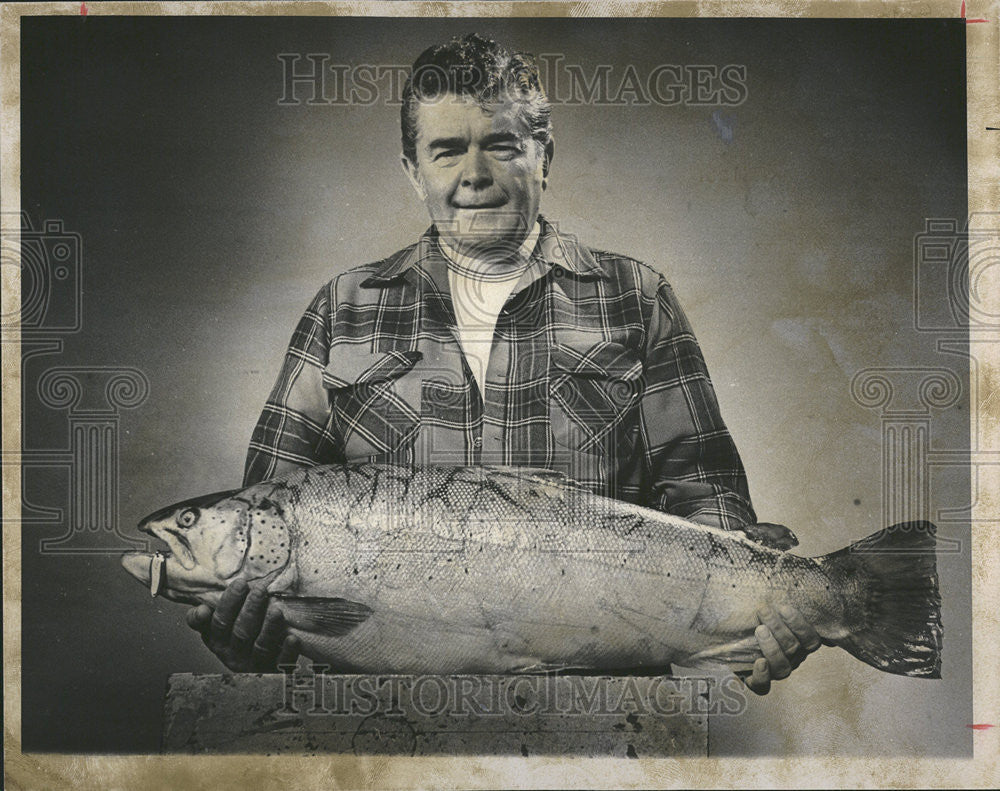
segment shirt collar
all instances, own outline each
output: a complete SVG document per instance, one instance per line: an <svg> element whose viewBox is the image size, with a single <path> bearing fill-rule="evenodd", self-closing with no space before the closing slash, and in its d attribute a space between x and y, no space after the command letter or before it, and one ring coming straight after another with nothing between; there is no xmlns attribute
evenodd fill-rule
<svg viewBox="0 0 1000 791"><path fill-rule="evenodd" d="M582 278L596 278L608 279L609 275L604 271L589 249L578 241L576 236L567 232L558 231L556 227L540 216L539 221L541 231L535 254L543 260L551 267L559 267Z"/></svg>
<svg viewBox="0 0 1000 791"><path fill-rule="evenodd" d="M589 250L573 235L559 231L540 214L534 227L537 231L537 240L528 251L531 260L544 262L550 268L559 267L582 278L597 277L607 279L607 275ZM436 227L431 226L415 244L391 256L378 264L376 271L361 284L366 287L380 286L402 275L414 267L425 267L434 260L446 266L448 265ZM531 241L534 230L526 239L522 249Z"/></svg>

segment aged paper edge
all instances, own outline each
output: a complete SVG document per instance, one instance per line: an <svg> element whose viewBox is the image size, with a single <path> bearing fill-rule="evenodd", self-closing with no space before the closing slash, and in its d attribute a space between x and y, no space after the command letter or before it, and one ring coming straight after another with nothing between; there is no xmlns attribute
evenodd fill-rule
<svg viewBox="0 0 1000 791"><path fill-rule="evenodd" d="M4 712L5 786L20 789L203 789L283 788L292 791L315 788L726 787L994 787L1000 783L1000 676L994 670L1000 651L1000 591L993 576L1000 565L1000 545L992 538L987 520L1000 518L1000 496L981 496L973 510L973 642L975 662L986 671L974 674L975 722L992 722L999 727L975 732L975 759L865 758L842 757L734 759L590 759L559 757L518 758L452 757L417 758L334 756L311 757L217 756L124 756L24 754L20 751L20 531L18 522L3 525ZM961 14L960 0L819 0L810 3L791 0L665 0L661 2L394 2L90 2L86 8L89 15L247 15L503 17L706 17L955 18ZM986 131L985 126L1000 126L1000 3L969 1L967 17L987 20L967 27L969 214L1000 208L1000 134ZM21 15L79 15L80 3L5 3L0 10L0 211L19 213L20 183L19 29ZM2 359L3 449L20 448L20 355L6 353ZM4 514L20 512L20 466L2 465ZM20 282L15 267L3 267L1 305L4 316L20 311ZM986 381L1000 379L1000 344L986 344L980 361ZM985 447L1000 448L1000 423L985 423ZM1000 314L1000 292L983 297L991 313Z"/></svg>

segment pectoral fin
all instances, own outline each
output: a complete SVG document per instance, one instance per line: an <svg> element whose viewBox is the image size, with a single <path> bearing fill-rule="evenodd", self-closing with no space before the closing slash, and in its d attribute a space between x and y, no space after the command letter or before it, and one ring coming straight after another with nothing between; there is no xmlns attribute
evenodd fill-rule
<svg viewBox="0 0 1000 791"><path fill-rule="evenodd" d="M305 631L314 632L339 637L348 633L369 618L373 611L366 605L341 598L301 597L286 597L279 595L275 597L279 602L290 624Z"/></svg>

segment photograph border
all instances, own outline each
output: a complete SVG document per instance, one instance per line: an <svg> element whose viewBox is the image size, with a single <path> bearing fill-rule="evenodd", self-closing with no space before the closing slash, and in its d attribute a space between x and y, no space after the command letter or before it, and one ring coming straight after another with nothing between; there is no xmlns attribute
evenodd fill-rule
<svg viewBox="0 0 1000 791"><path fill-rule="evenodd" d="M902 757L868 759L840 756L779 758L629 759L541 756L528 758L459 756L419 758L351 755L293 756L229 755L225 756L24 754L21 750L21 541L19 520L5 518L3 531L4 713L5 784L12 788L180 789L185 788L511 788L548 787L632 788L655 787L993 787L1000 783L1000 676L994 671L1000 651L1000 589L996 584L1000 547L991 534L991 523L1000 519L1000 471L982 462L977 496L973 491L972 547L973 653L989 671L973 674L974 756L973 760ZM392 2L176 2L4 3L0 14L0 212L15 217L20 211L20 19L25 16L48 15L218 16L553 17L655 17L966 18L967 44L968 202L970 218L1000 206L1000 2L919 1L729 2L685 0L652 2ZM14 331L2 357L3 451L21 448L19 336ZM1000 382L1000 330L970 321L970 343L977 343L980 375ZM986 417L973 425L974 469L979 455L1000 452L1000 421ZM21 468L17 463L3 463L3 514L20 514ZM0 306L5 316L19 314L21 301L18 267L4 266ZM1000 288L978 295L977 309L1000 317ZM980 392L975 415L993 394Z"/></svg>

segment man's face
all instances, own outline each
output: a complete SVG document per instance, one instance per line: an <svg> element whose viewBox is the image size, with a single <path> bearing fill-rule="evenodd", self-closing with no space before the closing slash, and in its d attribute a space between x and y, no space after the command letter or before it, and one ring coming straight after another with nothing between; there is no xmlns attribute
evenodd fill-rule
<svg viewBox="0 0 1000 791"><path fill-rule="evenodd" d="M416 164L403 156L404 168L444 240L462 253L483 256L517 249L536 220L551 148L545 151L531 138L528 124L514 102L509 100L492 106L486 111L470 97L447 94L429 102L420 102L417 111Z"/></svg>

